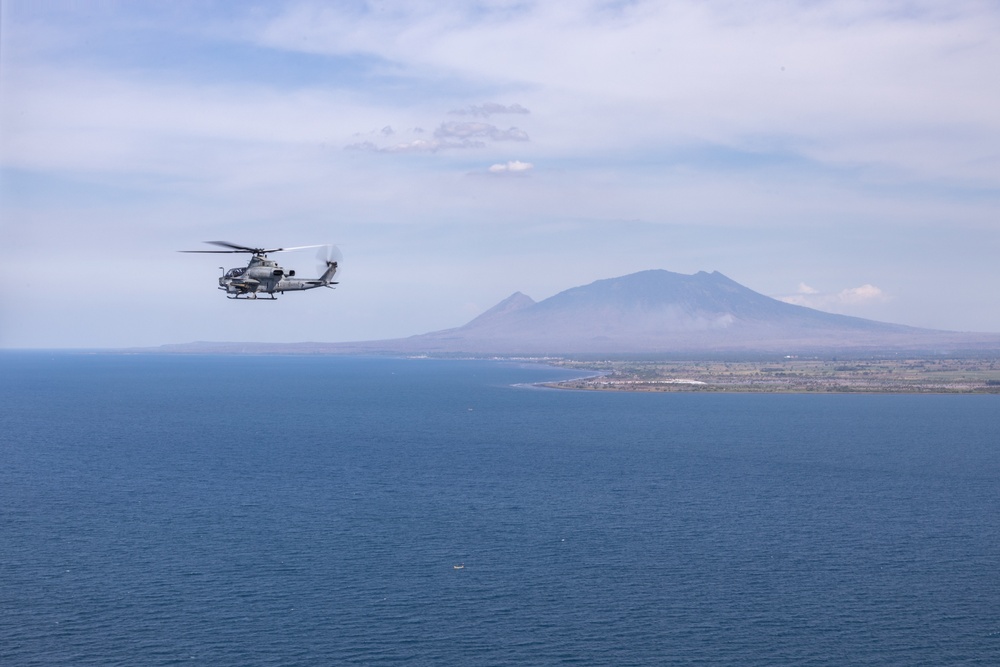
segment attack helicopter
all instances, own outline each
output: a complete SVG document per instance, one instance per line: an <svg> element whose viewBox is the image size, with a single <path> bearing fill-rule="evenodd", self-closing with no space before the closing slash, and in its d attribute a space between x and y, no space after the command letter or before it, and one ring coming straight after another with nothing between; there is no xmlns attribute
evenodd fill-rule
<svg viewBox="0 0 1000 667"><path fill-rule="evenodd" d="M224 273L219 279L219 289L224 290L230 299L257 299L258 294L269 294L271 300L276 299L276 294L288 291L300 291L323 287L331 288L339 283L332 281L338 270L339 263L335 258L335 246L317 245L280 248L252 248L223 241L207 241L206 243L227 248L229 250L187 250L178 252L206 254L218 254L247 253L252 255L247 266L226 270L222 266ZM305 249L308 248L326 248L327 252L320 258L325 264L325 269L320 277L312 279L296 278L294 270L287 270L266 256L271 253Z"/></svg>

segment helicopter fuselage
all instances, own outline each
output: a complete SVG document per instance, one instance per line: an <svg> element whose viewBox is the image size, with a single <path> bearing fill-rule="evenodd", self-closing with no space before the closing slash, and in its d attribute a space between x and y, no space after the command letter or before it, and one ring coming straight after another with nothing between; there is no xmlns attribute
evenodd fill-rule
<svg viewBox="0 0 1000 667"><path fill-rule="evenodd" d="M327 269L320 278L311 279L295 278L295 270L286 270L265 256L256 255L250 261L247 267L229 269L219 279L219 289L223 290L232 298L242 298L255 299L259 293L269 294L273 298L276 293L283 293L287 291L300 291L335 285L332 280L337 270L337 262L327 262Z"/></svg>
<svg viewBox="0 0 1000 667"><path fill-rule="evenodd" d="M338 271L338 262L333 260L332 251L335 247L328 245L319 245L272 248L254 248L225 241L205 241L209 244L226 248L226 250L183 250L179 252L205 254L219 254L246 253L252 255L247 266L226 270L222 267L223 273L218 281L220 290L225 291L229 299L256 299L258 294L263 293L270 295L273 300L276 293L310 290L319 287L332 287L338 283L332 280ZM321 276L313 279L296 278L294 270L286 270L267 257L267 253L327 247L325 267Z"/></svg>

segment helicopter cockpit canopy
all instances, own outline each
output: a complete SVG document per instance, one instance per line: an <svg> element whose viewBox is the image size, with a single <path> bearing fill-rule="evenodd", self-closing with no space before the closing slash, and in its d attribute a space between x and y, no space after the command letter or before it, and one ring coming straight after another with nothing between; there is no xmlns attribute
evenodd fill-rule
<svg viewBox="0 0 1000 667"><path fill-rule="evenodd" d="M225 278L237 278L242 276L246 271L246 267L241 268L232 268L225 274Z"/></svg>

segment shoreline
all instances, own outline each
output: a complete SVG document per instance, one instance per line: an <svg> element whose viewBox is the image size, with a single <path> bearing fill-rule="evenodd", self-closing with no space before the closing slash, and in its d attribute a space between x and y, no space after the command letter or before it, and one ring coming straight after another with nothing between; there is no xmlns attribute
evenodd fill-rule
<svg viewBox="0 0 1000 667"><path fill-rule="evenodd" d="M906 359L850 360L786 359L780 361L702 362L626 361L580 362L569 360L548 362L551 366L594 371L593 375L538 384L552 389L638 393L758 393L803 394L982 394L1000 394L1000 359Z"/></svg>

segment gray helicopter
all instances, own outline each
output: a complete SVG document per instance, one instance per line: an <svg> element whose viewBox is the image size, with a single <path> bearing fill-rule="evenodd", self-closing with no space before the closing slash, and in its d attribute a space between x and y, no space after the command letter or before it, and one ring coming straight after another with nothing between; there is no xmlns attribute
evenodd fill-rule
<svg viewBox="0 0 1000 667"><path fill-rule="evenodd" d="M300 291L323 287L331 288L339 283L332 281L338 270L338 262L334 258L335 246L317 245L267 249L263 248L252 248L223 241L209 241L205 243L228 248L228 250L179 251L187 253L214 254L247 253L253 254L247 266L225 270L219 281L219 289L224 290L230 299L256 299L259 293L269 294L272 300L276 298L275 294L290 291ZM270 253L305 249L308 248L328 248L327 252L323 258L326 268L320 277L313 279L296 278L294 270L286 270L266 256Z"/></svg>

